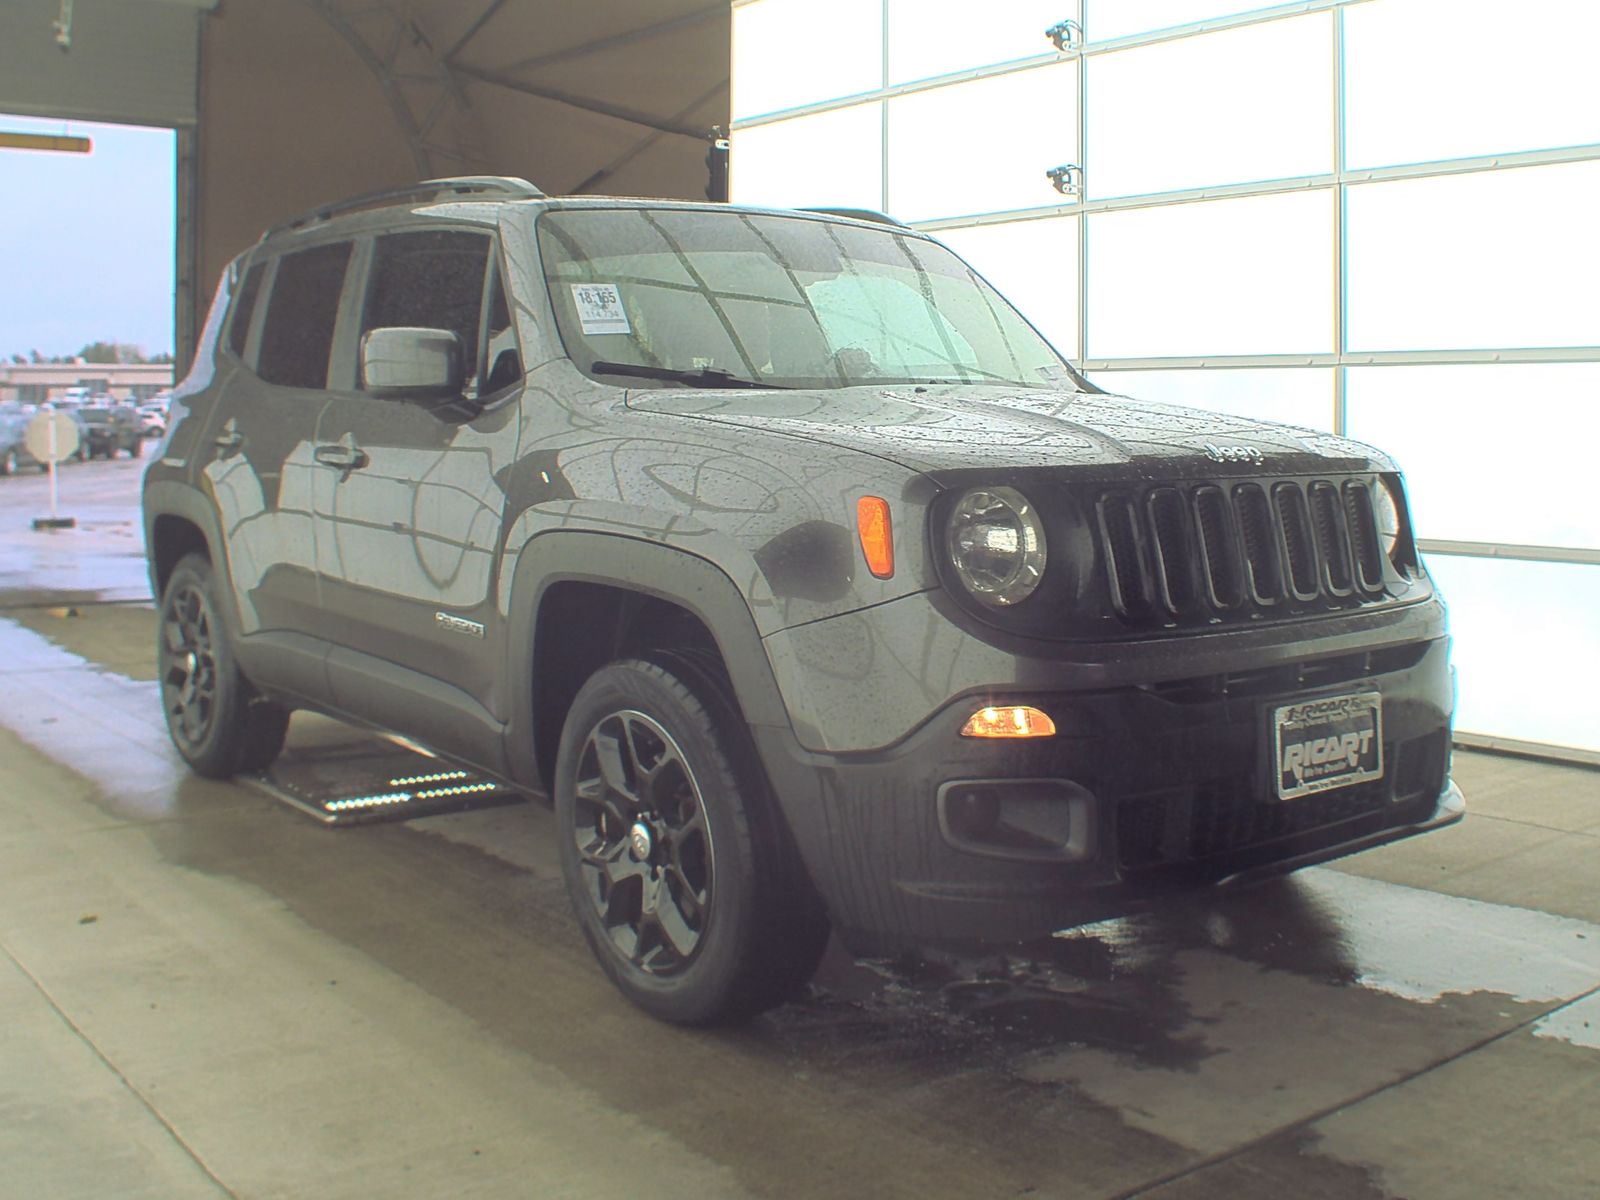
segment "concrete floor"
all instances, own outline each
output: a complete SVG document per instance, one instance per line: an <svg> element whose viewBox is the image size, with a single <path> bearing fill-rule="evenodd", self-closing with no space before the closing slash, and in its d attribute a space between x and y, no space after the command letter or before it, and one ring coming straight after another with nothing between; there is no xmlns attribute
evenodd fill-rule
<svg viewBox="0 0 1600 1200"><path fill-rule="evenodd" d="M1471 754L1456 757L1470 816L1453 829L1246 889L1198 895L985 962L854 963L833 951L810 995L736 1032L688 1033L653 1023L618 998L589 958L560 889L547 808L538 803L349 830L323 827L243 783L215 784L187 775L163 734L152 676L153 632L130 502L140 464L118 461L64 471L62 511L78 510L79 531L32 534L42 480L0 478L0 1197L65 1197L1158 1197L1162 1200L1581 1197L1600 1195L1600 772ZM291 747L359 735L297 715Z"/></svg>

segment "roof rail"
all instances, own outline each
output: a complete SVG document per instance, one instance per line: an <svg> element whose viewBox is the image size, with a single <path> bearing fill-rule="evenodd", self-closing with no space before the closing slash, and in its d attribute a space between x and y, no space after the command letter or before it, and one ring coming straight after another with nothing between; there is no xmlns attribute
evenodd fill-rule
<svg viewBox="0 0 1600 1200"><path fill-rule="evenodd" d="M798 211L849 218L906 229L911 229L907 224L879 211L861 208L837 207L804 207Z"/></svg>
<svg viewBox="0 0 1600 1200"><path fill-rule="evenodd" d="M439 203L472 198L531 199L544 197L545 193L524 179L504 176L463 176L434 179L369 193L320 207L272 226L262 235L263 239L285 231L305 226L351 212L411 201Z"/></svg>

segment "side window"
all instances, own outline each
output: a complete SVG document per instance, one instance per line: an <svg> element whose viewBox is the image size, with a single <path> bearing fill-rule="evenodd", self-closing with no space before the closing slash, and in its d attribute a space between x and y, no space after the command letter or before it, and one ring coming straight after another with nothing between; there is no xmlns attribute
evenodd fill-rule
<svg viewBox="0 0 1600 1200"><path fill-rule="evenodd" d="M488 396L518 381L523 373L518 345L500 272L496 270L492 278L487 323L485 358L481 369L484 382L478 393L483 396Z"/></svg>
<svg viewBox="0 0 1600 1200"><path fill-rule="evenodd" d="M456 231L421 231L386 235L377 238L361 330L363 336L372 329L388 327L418 327L451 330L461 338L464 360L470 370L477 360L485 274L489 261L490 238L484 234Z"/></svg>
<svg viewBox="0 0 1600 1200"><path fill-rule="evenodd" d="M261 340L257 373L268 382L292 387L321 388L326 386L334 328L346 269L351 253L351 243L345 242L316 247L282 257L268 304Z"/></svg>
<svg viewBox="0 0 1600 1200"><path fill-rule="evenodd" d="M258 261L247 273L235 303L229 329L229 345L235 355L243 357L246 347L250 327L266 264Z"/></svg>

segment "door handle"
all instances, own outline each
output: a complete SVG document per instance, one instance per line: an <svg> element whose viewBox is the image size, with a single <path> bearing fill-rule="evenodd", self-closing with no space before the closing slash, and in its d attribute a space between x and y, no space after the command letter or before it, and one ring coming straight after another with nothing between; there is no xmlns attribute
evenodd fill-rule
<svg viewBox="0 0 1600 1200"><path fill-rule="evenodd" d="M371 461L366 452L354 444L353 439L347 434L339 443L319 445L314 449L314 458L316 462L343 470L347 474L351 471L365 468Z"/></svg>
<svg viewBox="0 0 1600 1200"><path fill-rule="evenodd" d="M243 434L238 431L236 419L230 418L223 427L221 432L213 440L215 445L224 451L225 455L240 448L244 443L245 439Z"/></svg>

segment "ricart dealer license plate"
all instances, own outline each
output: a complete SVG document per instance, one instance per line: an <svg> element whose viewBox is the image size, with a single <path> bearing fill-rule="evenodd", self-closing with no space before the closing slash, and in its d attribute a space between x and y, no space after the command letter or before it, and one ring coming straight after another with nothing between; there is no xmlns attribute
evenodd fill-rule
<svg viewBox="0 0 1600 1200"><path fill-rule="evenodd" d="M1276 707L1273 717L1277 798L1286 800L1375 779L1383 776L1381 713L1381 695L1376 692L1319 699Z"/></svg>

